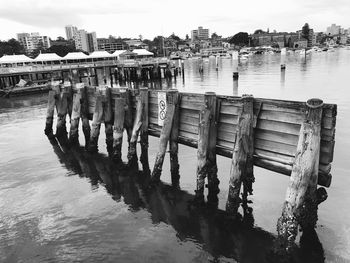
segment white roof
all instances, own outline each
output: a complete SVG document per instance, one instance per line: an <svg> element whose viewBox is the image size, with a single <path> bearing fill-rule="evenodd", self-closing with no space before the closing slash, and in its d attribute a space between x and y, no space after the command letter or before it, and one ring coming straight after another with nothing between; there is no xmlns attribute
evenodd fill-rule
<svg viewBox="0 0 350 263"><path fill-rule="evenodd" d="M4 56L0 58L0 63L16 63L31 62L34 60L30 58L22 54L23 55L4 55Z"/></svg>
<svg viewBox="0 0 350 263"><path fill-rule="evenodd" d="M63 58L59 56L55 53L41 53L33 60L36 61L56 61L63 60Z"/></svg>
<svg viewBox="0 0 350 263"><path fill-rule="evenodd" d="M64 57L63 56L63 60L74 60L87 59L90 57L82 52L71 52L69 53Z"/></svg>
<svg viewBox="0 0 350 263"><path fill-rule="evenodd" d="M127 51L128 50L117 50L113 52L115 53L111 54L114 56L118 56L123 53Z"/></svg>
<svg viewBox="0 0 350 263"><path fill-rule="evenodd" d="M115 57L115 55L108 53L110 52L104 51L96 51L92 52L89 56L89 58L102 58Z"/></svg>
<svg viewBox="0 0 350 263"><path fill-rule="evenodd" d="M146 55L150 56L152 56L155 54L145 49L134 49L133 52L137 54L139 56L148 56Z"/></svg>

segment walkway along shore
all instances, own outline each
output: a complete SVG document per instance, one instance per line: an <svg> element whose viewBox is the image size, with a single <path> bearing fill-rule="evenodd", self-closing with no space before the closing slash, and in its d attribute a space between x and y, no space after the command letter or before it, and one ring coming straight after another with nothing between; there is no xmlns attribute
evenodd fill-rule
<svg viewBox="0 0 350 263"><path fill-rule="evenodd" d="M127 133L129 145L127 157L129 166L137 165L138 161L135 144L140 137L141 151L140 160L145 174L149 174L152 184L158 184L161 176L162 166L168 145L170 152L172 182L179 182L178 143L197 148L197 185L193 202L199 205L204 203L205 177L208 182L208 202L217 204L217 194L219 190L219 182L217 174L216 154L232 158L229 187L226 210L233 220L237 217L240 204L247 213L248 196L253 193L254 174L253 169L254 165L276 172L290 176L290 182L282 208L282 214L277 223L277 246L287 252L294 246L299 227L304 231L308 231L316 226L318 205L328 197L325 188L330 186L332 177L330 173L333 158L337 105L327 104L318 99L311 99L306 102L299 102L254 98L249 95L238 97L216 95L211 92L204 94L181 93L176 90L120 89L102 86L96 87L88 87L82 83L70 84L57 84L53 82L48 98L48 103L45 132L49 138L66 138L70 145L78 145L78 127L81 119L85 140L85 147L88 152L98 152L98 140L101 124L105 125L107 151L116 164L122 164L121 146L124 129ZM150 169L148 161L148 135L159 137L159 148L153 169ZM56 134L52 133L55 108L57 113ZM70 122L69 136L67 135L66 120L68 114Z"/></svg>

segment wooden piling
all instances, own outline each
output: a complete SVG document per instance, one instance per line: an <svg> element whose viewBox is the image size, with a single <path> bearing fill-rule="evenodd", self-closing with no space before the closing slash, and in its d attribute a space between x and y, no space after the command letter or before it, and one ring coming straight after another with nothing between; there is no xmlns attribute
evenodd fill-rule
<svg viewBox="0 0 350 263"><path fill-rule="evenodd" d="M209 123L209 139L208 143L207 164L207 170L206 168L207 173L208 185L208 202L217 203L218 199L217 195L220 191L218 186L220 181L217 176L217 170L218 172L217 165L216 157L217 131L217 125L219 117L220 108L220 104L217 100L215 93L211 92L205 92L205 104L210 112Z"/></svg>
<svg viewBox="0 0 350 263"><path fill-rule="evenodd" d="M56 95L56 91L52 90L50 90L48 96L48 102L46 118L45 130L44 131L47 136L52 137L53 135L53 128L52 130L53 125L54 111L56 101L55 97Z"/></svg>
<svg viewBox="0 0 350 263"><path fill-rule="evenodd" d="M247 95L243 95L242 98L243 109L240 115L236 133L236 138L232 156L232 162L230 171L229 190L228 197L226 205L226 211L232 215L235 216L237 213L238 208L240 204L240 197L239 197L242 181L245 179L247 171L247 164L250 153L251 149L251 145L254 143L253 132L253 100L254 102L253 96Z"/></svg>
<svg viewBox="0 0 350 263"><path fill-rule="evenodd" d="M208 175L208 169L213 169L212 172L216 173L216 155L215 149L216 145L216 138L210 138L210 131L212 131L213 135L216 135L215 115L216 109L216 97L215 93L211 92L207 92L205 95L205 102L203 107L200 112L199 117L198 137L197 160L197 177L196 198L199 201L204 201L204 191L205 179ZM213 123L210 123L212 119ZM209 159L209 154L210 156L210 162Z"/></svg>
<svg viewBox="0 0 350 263"><path fill-rule="evenodd" d="M137 103L136 116L134 122L130 140L129 144L128 155L128 163L129 165L133 165L137 163L137 159L136 146L138 137L142 124L143 104L139 95L137 98Z"/></svg>
<svg viewBox="0 0 350 263"><path fill-rule="evenodd" d="M59 137L67 137L66 122L66 117L68 110L68 93L64 92L61 92L58 96L58 100L56 104L57 114L58 115L56 127L56 136Z"/></svg>
<svg viewBox="0 0 350 263"><path fill-rule="evenodd" d="M82 88L80 87L77 88L77 93L74 93L73 98L73 102L71 119L70 124L69 143L72 144L79 144L78 136L79 132L79 123L81 112L81 108Z"/></svg>
<svg viewBox="0 0 350 263"><path fill-rule="evenodd" d="M126 130L129 144L131 139L133 128L133 112L132 114L133 109L132 104L131 91L128 89L124 91L126 92L122 92L121 95L125 100L125 107L126 107L125 111L124 126Z"/></svg>
<svg viewBox="0 0 350 263"><path fill-rule="evenodd" d="M95 108L93 116L91 133L90 138L88 149L89 152L93 153L98 152L98 139L100 132L100 127L103 120L103 111L102 96L100 93L100 91L96 91L96 101Z"/></svg>
<svg viewBox="0 0 350 263"><path fill-rule="evenodd" d="M167 146L169 140L172 127L175 109L175 105L177 104L178 100L178 91L176 90L169 90L166 94L167 105L167 109L165 118L163 126L161 131L159 143L159 149L156 158L153 171L151 177L153 182L154 181L159 181L161 175L162 167Z"/></svg>
<svg viewBox="0 0 350 263"><path fill-rule="evenodd" d="M89 122L89 104L88 91L88 87L84 86L82 89L82 93L81 110L82 127L85 139L85 148L87 149L89 144L90 138L91 130Z"/></svg>
<svg viewBox="0 0 350 263"><path fill-rule="evenodd" d="M148 140L148 132L149 118L148 114L149 108L148 104L149 102L149 98L148 89L146 88L140 88L140 98L142 105L143 112L142 115L142 124L140 133L140 137L141 153L140 160L142 164L143 168L143 172L146 174L150 174L149 162L148 157L148 149L149 145Z"/></svg>
<svg viewBox="0 0 350 263"><path fill-rule="evenodd" d="M124 128L125 108L125 98L121 97L122 98L115 98L115 106L114 117L113 138L113 152L112 159L117 163L121 163L122 161L122 156L121 152L123 135Z"/></svg>
<svg viewBox="0 0 350 263"><path fill-rule="evenodd" d="M317 197L317 188L320 148L321 128L322 110L323 104L322 100L316 99L307 100L307 112L304 120L301 126L297 148L296 156L294 162L290 179L290 183L287 190L285 202L283 206L282 215L278 220L277 229L279 239L287 249L293 246L298 232L298 224L303 229L314 228L317 220L317 206L319 201Z"/></svg>
<svg viewBox="0 0 350 263"><path fill-rule="evenodd" d="M177 102L175 105L174 115L173 120L170 137L169 151L170 153L170 166L172 183L173 185L177 185L180 177L179 172L178 150L178 138L179 134L180 114L180 110L181 96L179 93Z"/></svg>
<svg viewBox="0 0 350 263"><path fill-rule="evenodd" d="M107 87L105 91L104 111L103 115L104 115L105 132L106 138L106 146L109 156L113 156L113 121L114 123L112 104L112 99L111 88Z"/></svg>

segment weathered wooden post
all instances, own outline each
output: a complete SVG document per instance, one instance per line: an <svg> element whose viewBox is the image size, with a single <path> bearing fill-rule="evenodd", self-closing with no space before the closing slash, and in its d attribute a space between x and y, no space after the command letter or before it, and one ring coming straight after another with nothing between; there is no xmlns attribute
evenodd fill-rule
<svg viewBox="0 0 350 263"><path fill-rule="evenodd" d="M143 103L142 103L140 95L137 98L137 103L136 116L134 122L131 136L129 144L128 155L128 163L129 165L133 165L137 163L137 159L136 146L138 137L142 124L142 116L144 111L143 108Z"/></svg>
<svg viewBox="0 0 350 263"><path fill-rule="evenodd" d="M178 150L178 137L179 133L180 115L180 109L179 111L181 100L181 94L178 94L178 99L176 104L175 105L174 115L173 120L170 137L169 151L170 153L170 166L172 183L173 185L177 185L180 177L179 172Z"/></svg>
<svg viewBox="0 0 350 263"><path fill-rule="evenodd" d="M208 195L208 201L212 203L217 203L218 199L217 195L220 191L218 186L220 181L217 176L216 148L217 136L217 125L219 116L220 108L220 104L217 100L215 93L211 92L205 92L205 104L210 112L209 125L209 135L208 148L207 159L207 163Z"/></svg>
<svg viewBox="0 0 350 263"><path fill-rule="evenodd" d="M104 112L104 121L105 127L106 143L107 151L110 157L113 153L113 121L114 123L112 104L112 99L111 88L107 87L105 90Z"/></svg>
<svg viewBox="0 0 350 263"><path fill-rule="evenodd" d="M281 51L281 71L284 71L286 68L286 61L285 63L286 57L286 48L282 48Z"/></svg>
<svg viewBox="0 0 350 263"><path fill-rule="evenodd" d="M254 152L251 152L253 148L252 146L254 142L253 133L253 123L254 119L253 112L253 96L249 95L242 95L242 102L243 106L242 111L239 117L238 127L237 127L235 144L233 149L232 162L230 172L229 190L228 197L226 205L226 211L235 217L240 204L240 197L239 197L242 181L244 181L247 173L247 162L249 161L250 155L252 156Z"/></svg>
<svg viewBox="0 0 350 263"><path fill-rule="evenodd" d="M98 152L98 139L100 132L100 127L103 120L103 111L102 96L99 90L97 90L96 93L96 101L95 108L93 116L91 133L90 138L88 149L89 152L93 153Z"/></svg>
<svg viewBox="0 0 350 263"><path fill-rule="evenodd" d="M70 125L69 142L71 144L78 144L79 142L78 138L79 130L79 122L81 114L81 106L82 90L82 86L78 84L76 84L77 91L73 96L73 100L72 113Z"/></svg>
<svg viewBox="0 0 350 263"><path fill-rule="evenodd" d="M317 208L318 204L317 193L317 186L320 150L321 124L323 102L319 99L311 99L306 102L307 108L307 112L300 129L299 139L297 147L297 151L292 170L289 186L287 190L285 202L283 206L282 216L278 220L277 228L279 240L287 250L293 246L298 232L298 224L303 229L314 228L317 220Z"/></svg>
<svg viewBox="0 0 350 263"><path fill-rule="evenodd" d="M66 117L68 110L68 93L64 92L60 92L62 93L58 94L58 100L56 103L57 115L58 115L56 127L56 136L59 137L65 137L67 136L66 123Z"/></svg>
<svg viewBox="0 0 350 263"><path fill-rule="evenodd" d="M48 102L46 118L45 130L44 131L45 133L48 137L52 137L53 135L53 128L52 130L53 125L54 111L56 100L56 91L52 90L50 90L48 96Z"/></svg>
<svg viewBox="0 0 350 263"><path fill-rule="evenodd" d="M140 137L141 153L140 160L142 164L144 173L146 174L150 174L149 162L148 157L148 129L149 119L148 114L149 106L148 108L149 101L148 103L149 99L148 89L146 88L140 88L140 96L141 102L143 105L142 110L143 108L142 119L142 124L140 133Z"/></svg>
<svg viewBox="0 0 350 263"><path fill-rule="evenodd" d="M238 64L239 56L238 51L233 51L232 55L233 65L233 80L238 80L239 76L238 68Z"/></svg>
<svg viewBox="0 0 350 263"><path fill-rule="evenodd" d="M199 203L204 201L204 191L205 179L208 175L208 169L213 169L212 172L216 174L216 155L215 151L216 143L216 126L215 122L216 102L216 97L215 93L211 92L207 92L205 95L205 103L199 114L198 140L197 159L197 185L195 193L196 193L196 199ZM210 131L212 131L214 138L210 138ZM209 183L213 184L212 179ZM213 123L210 122L213 121Z"/></svg>
<svg viewBox="0 0 350 263"><path fill-rule="evenodd" d="M115 108L114 117L113 138L113 152L112 159L117 163L122 163L122 157L121 153L123 134L124 128L125 108L125 98L121 97L122 98L115 98Z"/></svg>
<svg viewBox="0 0 350 263"><path fill-rule="evenodd" d="M121 93L121 95L125 100L125 106L126 108L125 113L124 126L126 130L129 144L131 139L133 128L133 115L132 111L133 109L132 105L131 90L128 89L124 91L126 92Z"/></svg>
<svg viewBox="0 0 350 263"><path fill-rule="evenodd" d="M161 131L159 143L159 149L156 158L153 171L151 177L153 182L154 181L159 181L160 179L163 164L167 146L170 137L173 121L175 109L175 105L177 104L178 100L178 91L176 90L169 90L166 94L167 105L167 109L165 118L163 126Z"/></svg>
<svg viewBox="0 0 350 263"><path fill-rule="evenodd" d="M85 148L88 148L90 137L91 130L89 122L89 102L88 91L88 87L84 86L84 84L81 85L83 85L82 96L81 107L81 111L82 127L85 139Z"/></svg>

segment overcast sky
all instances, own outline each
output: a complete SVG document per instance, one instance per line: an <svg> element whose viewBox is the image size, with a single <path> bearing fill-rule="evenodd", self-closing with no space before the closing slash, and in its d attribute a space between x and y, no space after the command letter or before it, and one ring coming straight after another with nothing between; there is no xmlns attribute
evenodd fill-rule
<svg viewBox="0 0 350 263"><path fill-rule="evenodd" d="M173 32L183 38L193 29L202 26L210 29L210 34L214 32L225 37L233 35L240 31L251 33L256 29L267 29L281 31L297 31L307 22L316 31L325 31L327 26L333 23L338 24L345 28L350 28L350 0L217 0L213 1L175 0L75 0L0 0L0 39L5 40L15 37L18 32L38 32L54 39L58 36L66 37L64 27L66 25L71 24L88 31L96 31L98 37L108 37L109 35L125 37L137 37L141 35L145 38L153 38L158 35L168 36Z"/></svg>

